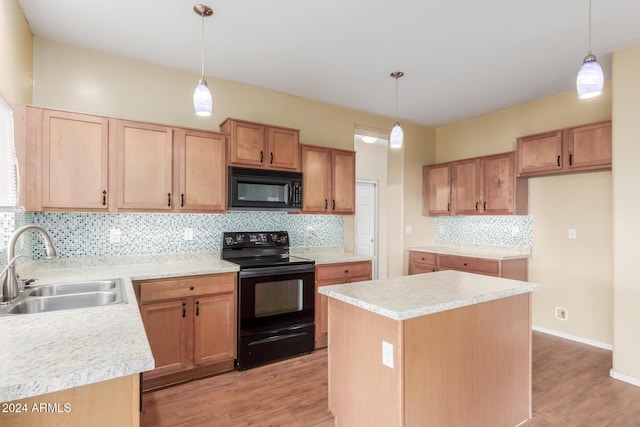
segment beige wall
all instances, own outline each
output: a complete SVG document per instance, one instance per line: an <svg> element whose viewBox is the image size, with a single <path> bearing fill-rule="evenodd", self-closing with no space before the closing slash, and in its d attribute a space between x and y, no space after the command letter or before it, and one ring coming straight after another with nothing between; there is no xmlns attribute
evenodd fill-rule
<svg viewBox="0 0 640 427"><path fill-rule="evenodd" d="M199 77L197 74L60 43L42 38L34 38L34 88L33 103L36 105L130 119L163 123L196 128L215 130L226 117L232 117L301 129L301 143L347 149L354 149L353 135L356 125L378 129L390 129L394 119L309 100L248 85L207 77L214 101L214 112L211 118L200 118L193 113L192 92ZM420 224L429 222L412 212L403 215L403 200L414 203L420 186L419 167L433 157L434 145L434 129L403 121L405 144L401 150L393 150L388 159L388 181L390 197L387 206L389 232L395 236L387 248L390 275L399 275L403 272L404 242L400 233L406 220ZM354 250L354 222L352 216L344 216L344 242L346 250ZM404 158L412 156L405 167Z"/></svg>
<svg viewBox="0 0 640 427"><path fill-rule="evenodd" d="M599 172L582 174L530 179L530 214L533 218L533 248L529 266L529 280L542 285L533 295L533 325L607 344L612 343L613 319L612 296L612 221L611 172ZM436 130L437 139L436 158L438 163L464 158L515 150L516 137L611 118L611 85L607 80L602 97L580 101L575 92L571 91L510 108ZM555 319L555 306L568 308L569 316L567 322ZM568 228L577 228L577 240L568 240Z"/></svg>
<svg viewBox="0 0 640 427"><path fill-rule="evenodd" d="M640 86L637 81L640 74L640 44L632 47L615 52L613 56L613 161L614 167L613 171L614 267L614 336L613 371L635 378L636 384L640 385L640 335L638 331L640 323L640 276L638 272L637 256L640 239L640 229L638 218L640 207L639 189L640 171L638 164L640 160Z"/></svg>
<svg viewBox="0 0 640 427"><path fill-rule="evenodd" d="M15 107L20 104L30 103L32 98L32 64L33 52L31 31L19 5L17 0L2 0L0 4L0 57L2 61L0 68L0 95L10 104Z"/></svg>

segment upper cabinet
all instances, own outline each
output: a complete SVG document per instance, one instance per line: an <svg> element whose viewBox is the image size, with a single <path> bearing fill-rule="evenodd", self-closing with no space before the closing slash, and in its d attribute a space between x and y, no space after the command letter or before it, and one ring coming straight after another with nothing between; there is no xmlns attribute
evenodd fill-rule
<svg viewBox="0 0 640 427"><path fill-rule="evenodd" d="M303 181L304 185L303 192L303 213L322 213L355 214L355 152L351 151L331 149L320 147L301 145Z"/></svg>
<svg viewBox="0 0 640 427"><path fill-rule="evenodd" d="M528 186L526 180L517 180L515 176L515 153L511 152L494 155L462 160L449 163L425 166L423 170L423 215L495 215L526 214L528 209Z"/></svg>
<svg viewBox="0 0 640 427"><path fill-rule="evenodd" d="M179 199L176 203L178 209L183 212L223 212L226 207L226 170L224 166L226 162L226 136L217 133L178 129L174 131L174 141L176 152L176 169L178 173Z"/></svg>
<svg viewBox="0 0 640 427"><path fill-rule="evenodd" d="M261 168L300 171L300 157L299 130L280 127L228 118L220 125L221 131L229 135L229 165L256 168Z"/></svg>
<svg viewBox="0 0 640 427"><path fill-rule="evenodd" d="M612 144L611 121L606 121L517 138L518 150L518 176L535 176L601 169L610 169L612 162Z"/></svg>
<svg viewBox="0 0 640 427"><path fill-rule="evenodd" d="M27 106L18 112L16 119L16 144L23 190L20 203L29 211L130 211L191 212L223 212L226 208L226 135L220 133L200 131Z"/></svg>
<svg viewBox="0 0 640 427"><path fill-rule="evenodd" d="M113 148L112 157L116 166L116 172L114 177L117 209L129 210L150 210L171 211L175 201L173 190L173 128L138 122L115 120L113 124L112 141Z"/></svg>
<svg viewBox="0 0 640 427"><path fill-rule="evenodd" d="M108 198L109 160L109 133L108 120L97 116L44 109L29 106L17 111L16 120L16 147L20 163L21 197L20 203L29 211L52 210L82 210L105 211L109 208Z"/></svg>
<svg viewBox="0 0 640 427"><path fill-rule="evenodd" d="M443 163L445 164L432 165L423 167L423 215L428 215L432 216L441 215L449 215L452 213L451 204L451 163Z"/></svg>

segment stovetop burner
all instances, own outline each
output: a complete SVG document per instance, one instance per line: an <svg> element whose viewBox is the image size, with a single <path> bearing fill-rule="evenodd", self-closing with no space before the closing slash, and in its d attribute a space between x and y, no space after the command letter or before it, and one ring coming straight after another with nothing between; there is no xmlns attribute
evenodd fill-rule
<svg viewBox="0 0 640 427"><path fill-rule="evenodd" d="M241 269L269 267L290 266L310 264L315 264L313 260L306 259L301 257L293 256L289 255L289 239L287 231L277 231L273 232L226 232L223 234L222 251L222 259L238 264Z"/></svg>

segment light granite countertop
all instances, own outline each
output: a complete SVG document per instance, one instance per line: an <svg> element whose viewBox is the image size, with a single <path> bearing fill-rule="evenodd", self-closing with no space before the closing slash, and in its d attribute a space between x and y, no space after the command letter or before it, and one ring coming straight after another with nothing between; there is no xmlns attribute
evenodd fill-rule
<svg viewBox="0 0 640 427"><path fill-rule="evenodd" d="M539 285L527 282L455 271L436 272L339 285L319 287L318 292L327 296L395 320L404 320L462 307L530 292L536 289Z"/></svg>
<svg viewBox="0 0 640 427"><path fill-rule="evenodd" d="M412 247L408 248L409 251L414 251L435 253L439 254L461 256L499 260L519 259L528 258L531 254L531 248L527 246L521 247L510 246L478 245L450 244L437 244L433 245Z"/></svg>
<svg viewBox="0 0 640 427"><path fill-rule="evenodd" d="M127 303L80 309L35 314L9 315L0 318L0 364L2 371L0 378L0 401L4 402L34 396L138 373L154 368L154 361L141 319L132 285L132 280L196 275L238 271L237 265L220 260L217 253L201 253L118 257L66 258L31 262L18 266L18 273L24 278L37 278L34 286L48 283L98 279L123 279Z"/></svg>

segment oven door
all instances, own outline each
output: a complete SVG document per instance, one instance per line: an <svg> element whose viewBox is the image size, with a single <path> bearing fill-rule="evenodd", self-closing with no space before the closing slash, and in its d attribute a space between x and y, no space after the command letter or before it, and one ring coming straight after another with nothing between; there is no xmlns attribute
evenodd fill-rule
<svg viewBox="0 0 640 427"><path fill-rule="evenodd" d="M238 317L238 347L236 368L243 369L287 357L313 351L314 341L315 266L311 265L242 269L239 274Z"/></svg>

